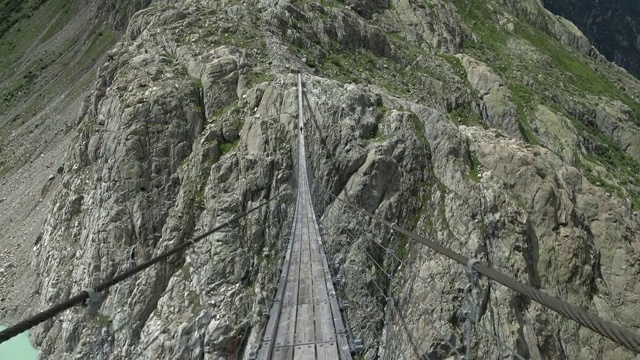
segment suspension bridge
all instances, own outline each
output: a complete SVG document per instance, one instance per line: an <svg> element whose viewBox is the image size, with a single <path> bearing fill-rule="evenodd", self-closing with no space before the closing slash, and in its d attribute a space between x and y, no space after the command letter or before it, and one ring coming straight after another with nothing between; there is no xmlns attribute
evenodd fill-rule
<svg viewBox="0 0 640 360"><path fill-rule="evenodd" d="M290 239L285 252L265 324L256 349L246 349L247 359L281 360L298 359L307 360L334 359L349 360L366 348L350 329L344 304L335 285L340 282L329 265L321 231L314 206L317 202L339 204L341 211L348 211L384 227L392 234L397 234L422 245L466 267L469 280L465 293L469 302L461 315L464 319L464 343L451 343L448 336L438 329L430 313L425 313L426 320L449 348L448 354L456 359L474 359L471 339L473 330L482 332L494 340L501 353L517 359L528 359L529 355L512 348L497 334L485 327L480 320L475 283L480 276L503 285L518 293L607 338L635 353L640 354L640 338L638 334L534 288L477 261L464 256L355 206L347 197L339 197L316 183L311 186L308 174L303 103L303 86L300 74L297 82L299 111L297 131L297 195ZM103 282L0 332L0 344L76 305L85 305L95 300L100 293L138 273L172 256L183 252L215 232L280 198L282 192L272 196L262 204L241 214L205 233L135 267ZM365 249L365 255L390 284L394 281L393 266L382 266L383 258L409 269L411 265L397 255L395 250L365 234L354 234L346 229L345 234L353 241L370 241L376 251L374 255ZM419 341L414 337L402 314L393 293L374 280L373 284L389 309L395 316L386 317L386 325L395 318L399 321L413 350L412 360L422 358ZM428 283L419 273L409 270L412 277ZM386 331L385 345L389 347L393 342ZM339 214L336 206L332 208L334 220ZM314 204L314 192L317 197Z"/></svg>

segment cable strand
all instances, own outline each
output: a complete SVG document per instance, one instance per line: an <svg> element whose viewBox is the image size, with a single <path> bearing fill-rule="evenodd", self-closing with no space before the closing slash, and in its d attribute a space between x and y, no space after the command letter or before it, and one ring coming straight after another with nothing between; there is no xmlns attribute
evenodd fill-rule
<svg viewBox="0 0 640 360"><path fill-rule="evenodd" d="M224 223L205 233L178 246L127 271L119 275L107 280L92 289L96 292L101 292L109 288L167 258L182 251L207 237L217 231L245 217L268 204L282 195L286 191L282 190L277 194L269 199L264 203L236 216ZM74 306L84 303L88 299L90 294L87 290L83 290L78 294L59 304L53 306L0 332L0 344L5 342L23 332L32 328L41 323L50 319Z"/></svg>
<svg viewBox="0 0 640 360"><path fill-rule="evenodd" d="M511 277L481 263L477 263L472 268L479 273L529 298L575 322L635 352L640 354L640 336L617 324L607 321L576 306L549 295L528 285L522 283ZM354 205L322 188L328 194L351 209L387 226L411 239L424 245L454 261L466 266L469 259L465 256L396 225ZM320 188L321 184L315 184Z"/></svg>

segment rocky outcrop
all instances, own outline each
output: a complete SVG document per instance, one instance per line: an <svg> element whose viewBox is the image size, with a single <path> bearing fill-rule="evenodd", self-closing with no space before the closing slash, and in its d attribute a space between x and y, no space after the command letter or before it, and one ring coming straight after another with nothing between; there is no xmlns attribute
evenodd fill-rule
<svg viewBox="0 0 640 360"><path fill-rule="evenodd" d="M460 59L467 73L467 78L473 89L477 91L479 99L481 103L479 111L483 121L487 123L489 126L503 130L512 137L520 138L520 125L518 117L517 108L513 101L509 90L502 79L497 75L485 64L463 54Z"/></svg>
<svg viewBox="0 0 640 360"><path fill-rule="evenodd" d="M538 138L545 147L552 151L568 164L574 166L576 163L576 157L580 152L580 140L577 131L569 119L555 113L543 105L539 105L534 116L535 122L531 125Z"/></svg>
<svg viewBox="0 0 640 360"><path fill-rule="evenodd" d="M557 54L543 54L534 43L510 39L490 49L509 50L509 64L535 64L541 71L516 77L504 70L503 54L490 53L484 62L464 54L454 56L440 51L464 50L460 43L473 37L455 7L435 1L431 6L410 1L373 2L353 1L350 8L334 2L294 3L286 1L159 1L134 15L121 42L108 53L90 97L85 102L41 239L35 248L42 308L179 244L282 192L278 200L162 263L112 288L95 306L84 311L70 311L38 328L34 335L45 359L105 358L184 359L246 358L259 342L277 271L288 237L293 207L297 103L294 72L303 72L307 143L312 182L374 213L605 318L637 329L640 310L636 297L639 222L632 203L590 181L593 159L584 128L566 109L589 114L582 101L562 102L573 97L571 78L550 90L548 77L558 71ZM344 279L339 290L351 305L347 310L351 332L365 341L364 358L447 358L465 350L463 337L465 269L320 195L316 186L314 193L330 259ZM524 356L539 359L576 358L634 358L622 348L495 283L482 279L481 323ZM631 129L631 114L618 103L602 100L593 118L599 130L632 154L632 138L624 137L622 129ZM495 358L507 355L489 336L476 329L471 348L478 358ZM501 8L514 27L507 37L517 37L518 17ZM525 125L539 145L525 144ZM540 10L539 2L527 1L522 6ZM467 126L452 122L453 117L468 118ZM393 250L394 254L379 250L374 240ZM470 126L479 114L483 123Z"/></svg>
<svg viewBox="0 0 640 360"><path fill-rule="evenodd" d="M626 105L618 101L607 101L606 99L595 108L595 121L599 129L603 134L635 160L640 162L640 129L633 124L638 122L633 120L635 115Z"/></svg>

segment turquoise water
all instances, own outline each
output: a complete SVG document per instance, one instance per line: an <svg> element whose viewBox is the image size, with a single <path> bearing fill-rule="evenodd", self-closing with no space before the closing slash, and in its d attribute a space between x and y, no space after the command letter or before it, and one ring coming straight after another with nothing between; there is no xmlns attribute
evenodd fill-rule
<svg viewBox="0 0 640 360"><path fill-rule="evenodd" d="M38 360L38 352L31 344L28 332L25 332L7 342L0 345L0 360ZM5 326L0 325L0 330L5 329Z"/></svg>

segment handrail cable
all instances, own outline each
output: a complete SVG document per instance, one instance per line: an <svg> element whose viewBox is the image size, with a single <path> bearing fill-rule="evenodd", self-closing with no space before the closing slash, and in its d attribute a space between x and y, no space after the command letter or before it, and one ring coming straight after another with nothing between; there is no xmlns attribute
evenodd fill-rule
<svg viewBox="0 0 640 360"><path fill-rule="evenodd" d="M282 195L286 191L283 190L262 204L234 217L226 222L168 251L112 278L105 281L92 289L83 290L78 294L67 300L49 308L4 330L0 331L0 344L41 323L50 319L64 311L76 305L83 304L92 296L109 288L167 258L197 243L217 231L224 228L263 207Z"/></svg>
<svg viewBox="0 0 640 360"><path fill-rule="evenodd" d="M464 357L458 350L445 336L438 328L428 312L425 312L424 315L426 315L428 321L432 327L437 333L440 337L451 349L455 353L459 356ZM386 276L391 280L393 279L390 274L373 258L369 252L365 248L365 253Z"/></svg>
<svg viewBox="0 0 640 360"><path fill-rule="evenodd" d="M576 306L545 293L481 263L477 261L471 268L477 272L529 298L575 322L635 352L640 354L640 336L619 325L603 319ZM402 234L463 265L467 266L469 259L465 256L437 243L398 226L350 203L326 190L316 182L316 186L321 188L335 199L353 210L362 214Z"/></svg>
<svg viewBox="0 0 640 360"><path fill-rule="evenodd" d="M344 325L348 335L350 337L353 339L355 336L351 327L350 327L346 310L340 313L344 320ZM346 292L342 291L340 286L336 286L335 290L337 294L342 293L343 299L348 299ZM347 359L347 358L343 352L342 348L338 345L338 349L340 353L341 357ZM331 237L335 237L335 233L328 232L327 235ZM325 212L324 215L331 216L331 209L329 209L329 212ZM321 247L325 248L326 241L322 241ZM353 243L348 246L347 253L351 248ZM312 191L312 198L313 198L313 194L315 190L315 187ZM334 211L333 216L337 215ZM321 237L325 237L322 235L321 233ZM325 258L326 256L326 250L325 252ZM313 205L313 200L312 201L312 207Z"/></svg>
<svg viewBox="0 0 640 360"><path fill-rule="evenodd" d="M479 262L475 262L471 265L469 270L473 270L529 298L575 322L619 344L636 353L640 353L640 336L629 330L619 325L603 319L583 309L538 290ZM314 181L314 184L334 198L356 211L398 232L465 266L469 266L469 258L435 242L427 239L394 224L352 204L327 190L320 184ZM320 141L326 152L330 154L329 148L324 142ZM320 127L316 124L315 129L320 132Z"/></svg>
<svg viewBox="0 0 640 360"><path fill-rule="evenodd" d="M433 327L443 341L445 341L450 348L459 356L463 356L447 339L443 333L434 325ZM387 277L391 281L393 281L393 277L374 259L366 248L364 248L365 253L374 263ZM348 234L348 235L352 240L352 245L358 241L353 233L346 227L342 229ZM378 284L373 280L375 285L376 285L387 301L390 297L385 294L380 288ZM424 313L427 317L428 322L433 325L436 322L431 318L430 318L428 313ZM392 306L393 310L399 313L399 309L395 308L396 306L392 300ZM408 336L413 337L410 333L408 328L404 326ZM419 358L418 349L414 348L414 351ZM370 240L375 243L372 238L368 238ZM362 235L367 238L366 233Z"/></svg>
<svg viewBox="0 0 640 360"><path fill-rule="evenodd" d="M526 360L512 348L508 345L493 332L486 328L482 323L471 317L470 319L478 326L480 327L482 331L491 337L500 345L505 348L520 360ZM408 264L397 256L392 250L377 242L372 239L370 239L373 243L382 248L389 254L401 263L402 263L404 267L410 270L414 276L415 276L423 282L428 285L430 284L425 278L420 275L416 269L411 270L412 268L408 266Z"/></svg>

